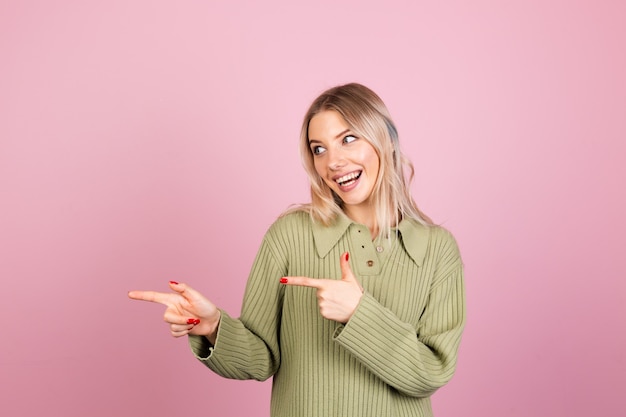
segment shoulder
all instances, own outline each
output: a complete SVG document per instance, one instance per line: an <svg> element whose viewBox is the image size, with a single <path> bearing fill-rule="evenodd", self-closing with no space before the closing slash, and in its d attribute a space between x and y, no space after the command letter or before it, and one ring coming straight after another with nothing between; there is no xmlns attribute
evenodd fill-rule
<svg viewBox="0 0 626 417"><path fill-rule="evenodd" d="M441 226L437 225L430 226L425 226L430 229L430 244L433 245L440 246L449 250L459 252L458 245L456 240L453 234L447 229Z"/></svg>
<svg viewBox="0 0 626 417"><path fill-rule="evenodd" d="M429 226L431 232L429 242L428 255L437 266L441 273L445 274L459 268L463 268L463 263L459 247L457 241L452 233L447 229L441 226L436 225L434 226Z"/></svg>
<svg viewBox="0 0 626 417"><path fill-rule="evenodd" d="M280 215L269 228L266 234L266 239L274 240L279 239L292 238L299 235L304 236L310 235L312 226L312 220L309 214L305 211L300 210L298 211L290 211Z"/></svg>
<svg viewBox="0 0 626 417"><path fill-rule="evenodd" d="M312 221L311 217L309 213L303 210L296 210L294 211L289 211L282 214L277 218L271 226L270 230L274 229L289 228L296 226L306 226L310 227Z"/></svg>
<svg viewBox="0 0 626 417"><path fill-rule="evenodd" d="M268 229L263 238L262 245L263 250L269 251L278 262L287 263L293 261L294 257L300 257L304 254L308 254L313 253L314 247L314 241L312 229L312 220L307 212L299 211L293 211L282 215L275 220Z"/></svg>
<svg viewBox="0 0 626 417"><path fill-rule="evenodd" d="M456 240L450 231L441 226L435 225L425 225L413 219L406 219L401 222L400 229L404 246L416 263L422 265L426 262L435 262L454 263L460 261L460 254Z"/></svg>

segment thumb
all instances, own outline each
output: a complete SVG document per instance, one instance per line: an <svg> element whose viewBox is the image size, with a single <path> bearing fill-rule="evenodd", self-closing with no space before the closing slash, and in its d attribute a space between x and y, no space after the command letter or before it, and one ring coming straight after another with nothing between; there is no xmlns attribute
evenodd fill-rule
<svg viewBox="0 0 626 417"><path fill-rule="evenodd" d="M348 282L352 282L359 284L351 269L349 261L349 252L345 252L340 259L340 264L342 275L342 281Z"/></svg>
<svg viewBox="0 0 626 417"><path fill-rule="evenodd" d="M179 283L175 281L169 281L170 288L181 295L185 298L189 300L189 299L197 294L197 292L192 288L183 283Z"/></svg>
<svg viewBox="0 0 626 417"><path fill-rule="evenodd" d="M201 305L206 305L206 303L210 304L211 308L215 308L215 306L198 291L186 284L173 281L170 281L170 285L171 289L181 295L189 304L193 305L197 308Z"/></svg>

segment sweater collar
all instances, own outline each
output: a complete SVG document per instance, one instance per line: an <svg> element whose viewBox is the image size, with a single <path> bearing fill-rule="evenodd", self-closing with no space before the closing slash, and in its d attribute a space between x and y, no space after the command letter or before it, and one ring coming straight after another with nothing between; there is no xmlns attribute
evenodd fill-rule
<svg viewBox="0 0 626 417"><path fill-rule="evenodd" d="M417 265L422 266L423 260L425 256L430 234L429 226L425 226L412 219L403 219L398 226L399 236L404 248L409 255ZM350 226L356 223L347 217L347 216L341 212L330 226L325 226L317 222L313 222L313 235L318 255L322 258L326 256L329 252L345 234Z"/></svg>

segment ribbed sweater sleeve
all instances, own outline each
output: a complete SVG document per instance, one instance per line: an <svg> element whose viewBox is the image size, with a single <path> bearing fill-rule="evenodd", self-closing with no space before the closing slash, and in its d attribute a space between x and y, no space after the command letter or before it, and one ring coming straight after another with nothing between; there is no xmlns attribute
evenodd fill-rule
<svg viewBox="0 0 626 417"><path fill-rule="evenodd" d="M445 384L452 378L456 365L457 353L465 320L463 309L463 270L459 264L431 291L428 304L417 329L411 325L403 322L390 310L382 305L369 294L365 293L355 313L346 326L338 328L334 340L351 353L373 373L388 384L404 394L417 397L426 397Z"/></svg>
<svg viewBox="0 0 626 417"><path fill-rule="evenodd" d="M274 374L280 364L280 350L278 338L284 288L279 281L286 271L276 260L266 236L262 243L251 271L244 298L242 314L240 319L234 319L222 310L215 348L204 337L194 336L189 337L190 346L196 357L208 367L221 376L232 379L248 379L265 380Z"/></svg>
<svg viewBox="0 0 626 417"><path fill-rule="evenodd" d="M430 246L437 248L439 261L423 265L434 270L423 272L434 277L427 303L417 328L400 320L395 313L383 306L366 291L357 309L347 325L338 328L334 340L350 352L372 372L388 384L404 394L419 397L428 396L451 379L455 370L457 353L465 320L464 301L463 269L456 244L449 234L445 233L433 237L440 240L435 242Z"/></svg>

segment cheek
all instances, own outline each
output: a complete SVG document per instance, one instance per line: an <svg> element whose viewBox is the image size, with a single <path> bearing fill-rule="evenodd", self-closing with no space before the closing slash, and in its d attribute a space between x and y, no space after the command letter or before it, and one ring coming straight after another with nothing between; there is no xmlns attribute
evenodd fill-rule
<svg viewBox="0 0 626 417"><path fill-rule="evenodd" d="M319 158L314 158L313 161L313 165L317 174L323 179L324 179L323 165Z"/></svg>
<svg viewBox="0 0 626 417"><path fill-rule="evenodd" d="M380 170L380 161L378 157L376 156L375 160L374 160L373 164L376 174L377 177Z"/></svg>
<svg viewBox="0 0 626 417"><path fill-rule="evenodd" d="M369 171L370 171L370 175L374 176L375 179L378 175L380 167L380 160L377 154L372 150L370 153L369 151L366 157L365 156L366 165Z"/></svg>
<svg viewBox="0 0 626 417"><path fill-rule="evenodd" d="M316 172L318 176L321 180L320 182L326 185L327 187L332 189L334 182L330 180L327 179L326 164L322 161L319 160L323 158L315 158L314 161L314 167Z"/></svg>
<svg viewBox="0 0 626 417"><path fill-rule="evenodd" d="M380 159L373 145L368 142L363 141L365 142L361 142L362 146L360 146L357 158L361 161L362 165L367 169L369 175L377 178L380 166Z"/></svg>

